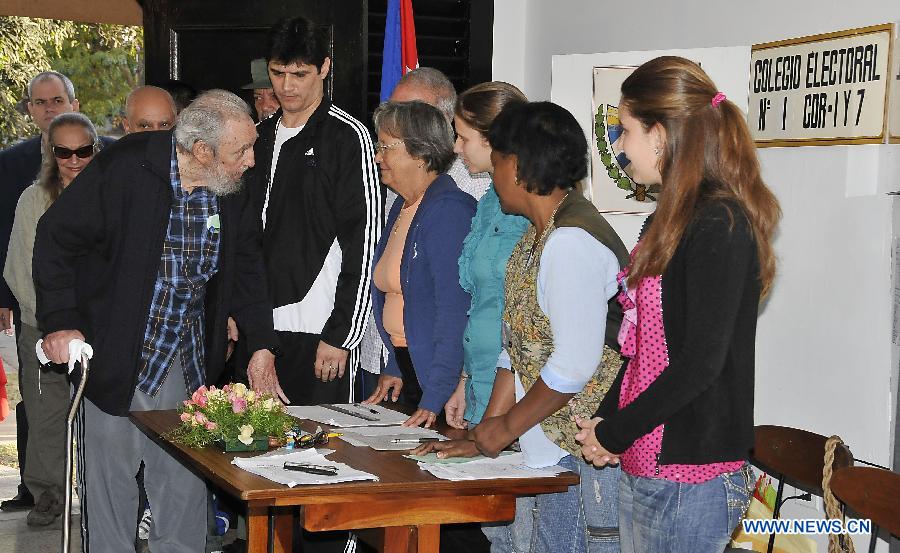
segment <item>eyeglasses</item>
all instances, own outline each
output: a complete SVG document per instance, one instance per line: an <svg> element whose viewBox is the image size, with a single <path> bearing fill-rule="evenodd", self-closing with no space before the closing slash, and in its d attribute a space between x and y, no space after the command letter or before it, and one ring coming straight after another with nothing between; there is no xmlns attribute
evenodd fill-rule
<svg viewBox="0 0 900 553"><path fill-rule="evenodd" d="M88 158L94 155L95 146L93 143L73 150L62 146L52 146L52 149L54 156L60 159L69 159L74 155L82 159Z"/></svg>
<svg viewBox="0 0 900 553"><path fill-rule="evenodd" d="M383 155L385 151L394 148L399 145L403 144L404 142L403 140L399 140L389 144L382 144L381 142L377 142L374 147L376 154L380 153Z"/></svg>

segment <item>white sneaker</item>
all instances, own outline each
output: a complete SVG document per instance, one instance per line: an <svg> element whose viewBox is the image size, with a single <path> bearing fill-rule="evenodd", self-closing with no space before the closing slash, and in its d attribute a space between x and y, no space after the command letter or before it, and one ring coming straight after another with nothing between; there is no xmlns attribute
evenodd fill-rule
<svg viewBox="0 0 900 553"><path fill-rule="evenodd" d="M141 540L148 540L149 536L150 526L152 522L152 517L150 508L149 507L144 510L143 515L139 523L138 528L138 538Z"/></svg>

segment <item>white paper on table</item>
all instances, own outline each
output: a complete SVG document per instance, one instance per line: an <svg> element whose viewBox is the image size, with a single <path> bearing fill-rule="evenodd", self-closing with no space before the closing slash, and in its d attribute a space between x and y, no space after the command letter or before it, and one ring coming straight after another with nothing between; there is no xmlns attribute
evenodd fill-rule
<svg viewBox="0 0 900 553"><path fill-rule="evenodd" d="M350 412L358 413L363 416L378 419L372 421L338 412L322 406L286 406L287 413L297 418L310 420L339 428L400 425L408 419L408 415L377 405L335 404L335 406Z"/></svg>
<svg viewBox="0 0 900 553"><path fill-rule="evenodd" d="M418 427L388 426L390 427L362 427L343 431L341 439L352 445L359 447L369 447L375 450L384 451L406 451L414 449L422 444L412 443L390 443L393 439L437 438L445 441L446 437L434 430Z"/></svg>
<svg viewBox="0 0 900 553"><path fill-rule="evenodd" d="M515 454L498 457L493 459L487 458L459 464L439 464L419 463L420 468L441 479L455 481L490 479L552 477L568 470L558 465L542 468L531 468L524 464L524 454L520 453Z"/></svg>
<svg viewBox="0 0 900 553"><path fill-rule="evenodd" d="M252 457L235 457L231 463L242 469L275 482L292 487L299 485L324 484L353 481L378 480L375 475L354 469L346 464L328 460L325 455L314 449L294 450L281 449ZM285 462L294 462L328 466L337 468L337 474L333 476L327 476L287 470L282 467Z"/></svg>

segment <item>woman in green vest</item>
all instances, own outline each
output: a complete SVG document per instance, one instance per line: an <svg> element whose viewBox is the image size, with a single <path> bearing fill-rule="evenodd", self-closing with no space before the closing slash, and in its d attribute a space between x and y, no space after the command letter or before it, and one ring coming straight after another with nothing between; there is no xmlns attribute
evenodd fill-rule
<svg viewBox="0 0 900 553"><path fill-rule="evenodd" d="M508 105L495 119L488 134L496 189L503 212L524 215L531 224L510 255L505 278L504 337L493 391L482 421L468 433L467 439L425 445L416 452L437 451L439 457L486 455L492 457L518 439L527 465L534 467L559 465L580 475L580 484L562 493L536 496L533 512L530 552L618 552L617 496L618 468L609 467L598 470L584 462L575 439L578 429L572 418L590 416L613 382L621 363L618 353L606 343L607 325L616 326L621 314L608 304L617 290L616 275L627 258L627 251L611 226L575 188L587 174L587 143L580 125L566 109L548 102Z"/></svg>

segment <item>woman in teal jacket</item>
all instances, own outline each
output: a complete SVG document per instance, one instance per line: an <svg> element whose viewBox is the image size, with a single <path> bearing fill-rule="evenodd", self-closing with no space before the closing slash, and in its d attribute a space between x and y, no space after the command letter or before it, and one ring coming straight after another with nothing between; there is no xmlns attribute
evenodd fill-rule
<svg viewBox="0 0 900 553"><path fill-rule="evenodd" d="M498 197L492 184L480 201L469 233L465 240L459 262L460 285L472 298L468 321L463 335L464 357L463 372L458 386L445 407L447 422L458 429L481 422L490 397L496 372L496 364L501 348L501 319L506 265L513 248L529 225L528 220L518 215L507 215L501 211ZM471 173L494 172L490 159L491 149L486 137L490 126L497 114L508 104L514 102L527 102L527 98L514 86L504 82L487 82L470 88L458 97L455 113L455 125L457 137L454 149Z"/></svg>

